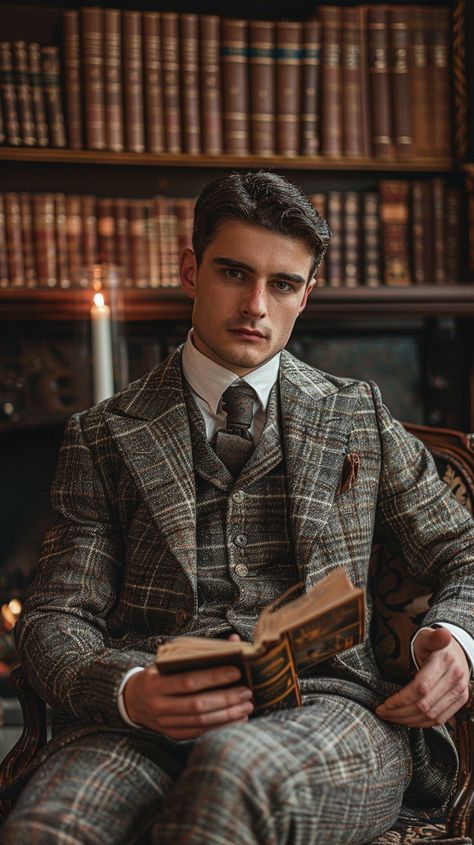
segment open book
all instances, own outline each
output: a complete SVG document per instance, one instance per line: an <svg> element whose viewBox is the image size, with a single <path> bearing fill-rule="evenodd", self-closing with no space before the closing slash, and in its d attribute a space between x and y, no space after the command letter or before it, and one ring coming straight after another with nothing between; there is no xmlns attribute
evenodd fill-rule
<svg viewBox="0 0 474 845"><path fill-rule="evenodd" d="M295 590L302 589L303 583L297 584L262 611L256 625L253 643L237 642L201 637L183 636L158 647L156 660L160 673L166 674L227 665L236 665L242 670L242 681L252 689L254 697L254 716L277 709L298 706L301 702L297 674L361 642L364 636L364 591L353 586L343 568L339 567L321 580L304 595L278 608Z"/></svg>

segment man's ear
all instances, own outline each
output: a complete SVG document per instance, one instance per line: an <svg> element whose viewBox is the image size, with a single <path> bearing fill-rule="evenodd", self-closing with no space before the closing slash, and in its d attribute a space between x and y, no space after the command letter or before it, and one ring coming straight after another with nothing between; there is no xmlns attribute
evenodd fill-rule
<svg viewBox="0 0 474 845"><path fill-rule="evenodd" d="M190 248L186 248L183 252L180 264L180 278L183 289L190 298L194 300L196 297L196 288L197 264L194 252Z"/></svg>
<svg viewBox="0 0 474 845"><path fill-rule="evenodd" d="M316 284L316 278L314 277L307 285L305 289L302 301L299 308L299 315L305 309L309 295Z"/></svg>

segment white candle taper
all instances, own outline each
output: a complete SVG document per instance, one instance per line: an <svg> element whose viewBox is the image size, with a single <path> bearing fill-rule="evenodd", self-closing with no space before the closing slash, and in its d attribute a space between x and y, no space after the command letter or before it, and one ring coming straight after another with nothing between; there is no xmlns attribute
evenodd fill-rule
<svg viewBox="0 0 474 845"><path fill-rule="evenodd" d="M97 403L111 396L114 392L113 363L110 316L110 309L104 302L104 296L100 293L95 293L90 311L91 323L92 355L94 386L94 401Z"/></svg>

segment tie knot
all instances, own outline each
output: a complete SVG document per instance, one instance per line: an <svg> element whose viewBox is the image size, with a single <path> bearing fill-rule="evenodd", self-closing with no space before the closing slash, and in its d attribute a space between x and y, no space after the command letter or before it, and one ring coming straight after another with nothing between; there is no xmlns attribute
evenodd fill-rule
<svg viewBox="0 0 474 845"><path fill-rule="evenodd" d="M255 390L244 381L236 381L224 392L222 397L223 403L223 409L227 413L226 430L230 430L243 436L247 436L246 433L251 426L253 415L253 407L256 396Z"/></svg>

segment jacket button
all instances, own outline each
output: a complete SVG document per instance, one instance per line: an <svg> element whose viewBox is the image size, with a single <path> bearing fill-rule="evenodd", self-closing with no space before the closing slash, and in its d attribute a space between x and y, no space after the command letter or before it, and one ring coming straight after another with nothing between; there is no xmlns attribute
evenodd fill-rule
<svg viewBox="0 0 474 845"><path fill-rule="evenodd" d="M232 494L232 499L235 503L240 504L244 501L245 497L245 493L241 490L238 490L233 493Z"/></svg>
<svg viewBox="0 0 474 845"><path fill-rule="evenodd" d="M237 564L235 567L235 571L238 576L241 577L246 577L248 574L248 567L244 564Z"/></svg>
<svg viewBox="0 0 474 845"><path fill-rule="evenodd" d="M234 544L240 547L242 547L246 546L248 542L248 537L244 534L237 534L234 538Z"/></svg>
<svg viewBox="0 0 474 845"><path fill-rule="evenodd" d="M175 623L178 628L183 628L187 623L189 619L190 615L184 608L180 608L176 613L175 618Z"/></svg>

